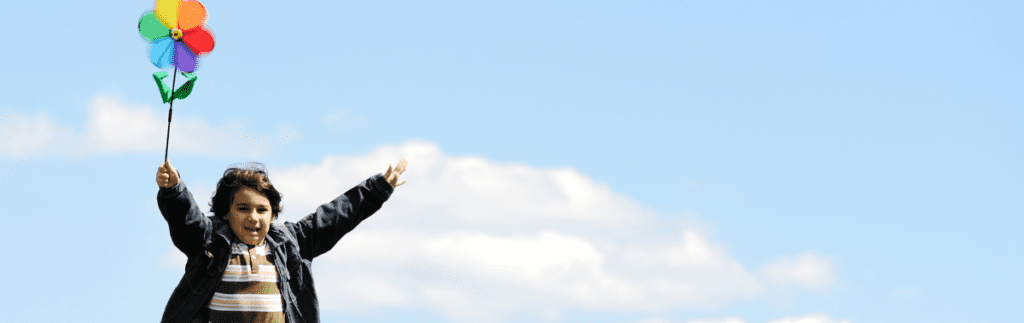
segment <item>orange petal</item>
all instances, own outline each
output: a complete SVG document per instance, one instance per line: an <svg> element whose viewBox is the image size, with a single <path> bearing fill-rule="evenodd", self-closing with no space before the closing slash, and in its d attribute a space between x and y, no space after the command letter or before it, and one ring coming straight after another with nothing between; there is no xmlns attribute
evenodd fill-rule
<svg viewBox="0 0 1024 323"><path fill-rule="evenodd" d="M207 15L205 8L199 1L191 0L183 0L178 2L177 17L178 28L185 30L195 29L203 24Z"/></svg>

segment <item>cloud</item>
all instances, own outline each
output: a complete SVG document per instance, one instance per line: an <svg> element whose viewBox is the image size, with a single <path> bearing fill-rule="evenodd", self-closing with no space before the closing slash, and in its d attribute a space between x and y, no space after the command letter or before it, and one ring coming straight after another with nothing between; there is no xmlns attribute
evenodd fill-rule
<svg viewBox="0 0 1024 323"><path fill-rule="evenodd" d="M779 286L796 286L808 289L815 289L819 290L823 289L829 285L834 281L834 270L831 262L813 253L805 253L792 260L784 258L768 264L762 267L763 276L769 281Z"/></svg>
<svg viewBox="0 0 1024 323"><path fill-rule="evenodd" d="M839 320L833 319L823 314L810 314L805 316L795 317L786 317L769 322L771 323L849 323L849 320ZM728 318L704 320L691 320L685 322L687 323L746 323L743 319L735 317L728 317ZM670 321L657 319L650 319L636 322L637 323L670 323Z"/></svg>
<svg viewBox="0 0 1024 323"><path fill-rule="evenodd" d="M712 320L692 320L685 322L688 323L745 323L745 321L739 318L722 318L724 319Z"/></svg>
<svg viewBox="0 0 1024 323"><path fill-rule="evenodd" d="M166 116L162 117L156 110L145 106L128 107L121 98L102 94L97 96L91 101L89 109L89 119L87 125L87 132L102 151L140 151L155 150L156 144L166 137Z"/></svg>
<svg viewBox="0 0 1024 323"><path fill-rule="evenodd" d="M343 238L333 250L313 261L321 308L328 311L360 311L381 308L430 308L455 321L472 322L535 321L558 322L567 310L611 310L646 313L656 313L687 308L718 308L730 302L764 296L766 288L825 288L833 278L833 266L825 259L812 253L775 260L754 271L744 267L721 246L709 239L709 226L692 213L666 214L651 210L570 168L542 169L516 164L498 164L475 156L447 156L432 142L410 142L397 146L384 146L364 155L324 157L319 163L279 169L270 165L270 177L283 196L284 211L278 221L295 221L403 157L411 163L402 178L409 181L395 192L383 208ZM161 267L180 271L183 261L171 247L161 259ZM194 182L194 195L212 190ZM741 323L737 318L725 318L706 322Z"/></svg>
<svg viewBox="0 0 1024 323"><path fill-rule="evenodd" d="M70 127L60 126L46 113L41 113L37 116L29 116L7 111L0 118L0 156L11 158L27 158L58 154L74 158L85 156L91 151L95 149L94 145L82 135L74 132Z"/></svg>
<svg viewBox="0 0 1024 323"><path fill-rule="evenodd" d="M770 323L849 323L849 320L840 320L831 318L826 315L822 314L810 314L805 316L795 317L787 317L771 321Z"/></svg>
<svg viewBox="0 0 1024 323"><path fill-rule="evenodd" d="M685 322L687 323L745 323L745 321L739 318L731 317L729 318L716 319L708 320L691 320ZM671 322L666 320L660 319L650 319L646 320L642 320L634 323L669 323Z"/></svg>
<svg viewBox="0 0 1024 323"><path fill-rule="evenodd" d="M161 269L171 271L182 271L187 260L187 257L175 247L169 243L169 248L158 258L156 266Z"/></svg>
<svg viewBox="0 0 1024 323"><path fill-rule="evenodd" d="M725 252L724 248L708 239L707 227L693 214L664 214L651 210L570 168L540 169L518 164L499 164L474 156L446 156L434 143L411 142L398 146L384 146L362 156L327 156L319 164L269 170L271 179L284 195L282 221L297 219L403 157L411 162L402 177L409 182L398 189L383 208L346 236L333 250L313 262L322 309L354 311L385 307L428 307L456 321L511 321L528 320L559 321L563 312L573 309L607 309L650 313L687 308L714 308L731 301L762 296L767 281L804 288L818 288L832 279L832 266L813 253L770 263L760 272L747 269Z"/></svg>
<svg viewBox="0 0 1024 323"><path fill-rule="evenodd" d="M166 113L145 105L129 106L120 97L107 94L99 94L91 100L84 132L74 132L71 127L58 125L44 112L35 117L8 112L0 120L0 156L17 158L56 155L71 157L108 153L127 152L157 152L163 150L167 139L167 122ZM275 135L265 135L249 133L241 126L236 124L213 127L200 118L179 113L172 118L169 151L197 154L259 157L273 149L276 144L286 142L296 137L295 133L286 129L281 130Z"/></svg>
<svg viewBox="0 0 1024 323"><path fill-rule="evenodd" d="M770 323L849 323L849 320L839 320L833 319L823 314L811 314L799 317L787 317L771 321ZM705 320L691 320L685 322L687 323L746 323L743 319L735 317L728 317L728 318ZM636 323L670 323L669 321L657 319L637 321Z"/></svg>

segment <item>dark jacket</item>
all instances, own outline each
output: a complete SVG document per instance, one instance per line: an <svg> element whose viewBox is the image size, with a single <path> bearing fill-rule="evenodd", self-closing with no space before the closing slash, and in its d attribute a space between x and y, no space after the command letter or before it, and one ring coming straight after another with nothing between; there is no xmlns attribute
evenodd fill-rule
<svg viewBox="0 0 1024 323"><path fill-rule="evenodd" d="M361 183L330 202L322 205L314 212L296 223L288 222L272 224L266 238L279 274L278 284L282 296L286 320L290 323L319 322L318 303L310 270L312 259L328 251L346 234L362 221L377 211L390 196L394 189L380 173ZM233 234L228 223L211 216L205 216L183 183L179 183L172 188L160 188L157 196L158 206L168 224L173 244L188 257L183 278L174 290L166 307L161 322L208 322L208 304L220 282L231 253L230 244Z"/></svg>

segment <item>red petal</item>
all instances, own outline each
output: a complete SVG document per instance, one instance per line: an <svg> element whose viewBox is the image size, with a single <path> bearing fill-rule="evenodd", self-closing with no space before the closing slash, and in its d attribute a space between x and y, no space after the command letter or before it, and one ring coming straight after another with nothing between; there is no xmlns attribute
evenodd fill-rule
<svg viewBox="0 0 1024 323"><path fill-rule="evenodd" d="M200 55L208 53L212 51L215 44L214 37L211 32L206 29L204 25L201 27L184 31L182 40L196 55Z"/></svg>

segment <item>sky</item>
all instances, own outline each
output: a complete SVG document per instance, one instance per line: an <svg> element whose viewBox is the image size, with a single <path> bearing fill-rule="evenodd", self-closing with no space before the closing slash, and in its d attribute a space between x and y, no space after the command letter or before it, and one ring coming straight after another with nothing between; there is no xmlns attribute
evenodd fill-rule
<svg viewBox="0 0 1024 323"><path fill-rule="evenodd" d="M230 164L260 160L283 195L281 221L294 221L404 157L409 162L404 181L383 207L312 264L323 322L583 322L680 323L1023 322L1024 256L1024 59L1021 1L317 1L290 2L204 0L217 47L201 61L192 95L175 103L168 157L200 205L206 205L220 175ZM146 1L39 1L5 3L0 15L0 204L3 208L6 292L0 298L5 317L21 322L157 321L183 272L185 257L174 248L156 204L155 174L167 139L167 112L151 75L161 70L148 61L148 42L137 33L138 19L154 5Z"/></svg>

